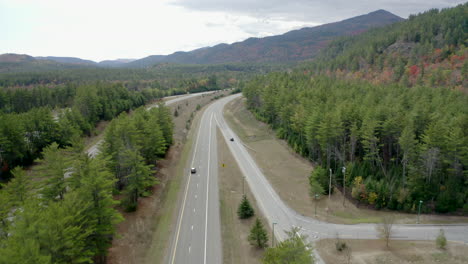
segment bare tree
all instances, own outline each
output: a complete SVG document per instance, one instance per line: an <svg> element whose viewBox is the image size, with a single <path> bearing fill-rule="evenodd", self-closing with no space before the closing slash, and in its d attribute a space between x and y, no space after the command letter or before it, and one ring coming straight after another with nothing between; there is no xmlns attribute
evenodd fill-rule
<svg viewBox="0 0 468 264"><path fill-rule="evenodd" d="M348 246L345 250L344 253L345 263L347 264L351 264L352 256L352 251L351 247Z"/></svg>
<svg viewBox="0 0 468 264"><path fill-rule="evenodd" d="M376 226L376 230L377 230L381 239L385 240L387 248L389 245L389 241L392 234L392 230L395 220L395 216L393 215L387 215L389 216L385 216L382 218L382 222L381 224Z"/></svg>

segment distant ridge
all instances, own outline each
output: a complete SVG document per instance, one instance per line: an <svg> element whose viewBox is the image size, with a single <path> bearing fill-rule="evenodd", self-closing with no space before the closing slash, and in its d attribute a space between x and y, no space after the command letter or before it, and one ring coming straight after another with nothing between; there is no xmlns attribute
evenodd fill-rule
<svg viewBox="0 0 468 264"><path fill-rule="evenodd" d="M384 10L378 10L373 12L341 21L322 25L315 27L308 27L292 31L279 35L260 38L250 38L243 41L231 44L222 43L212 47L205 47L187 52L178 52L168 55L153 55L138 60L130 59L104 60L98 63L93 61L72 57L57 57L53 56L41 57L34 57L22 54L6 54L0 55L0 72L37 71L41 71L68 68L97 67L112 67L141 68L150 67L160 63L197 64L257 63L284 63L308 60L315 57L320 49L324 48L329 42L337 37L349 35L355 35L366 31L371 28L380 27L404 20L400 17Z"/></svg>
<svg viewBox="0 0 468 264"><path fill-rule="evenodd" d="M94 65L97 63L95 62L90 60L86 60L74 57L60 57L48 56L46 57L35 57L35 59L42 60L47 60L54 61L60 63L75 64Z"/></svg>
<svg viewBox="0 0 468 264"><path fill-rule="evenodd" d="M333 38L340 36L358 34L374 27L380 27L400 21L405 20L385 10L378 10L368 14L355 17L338 22L326 24L315 27L309 27L291 31L284 34L262 38L250 38L244 41L231 44L221 44L211 47L203 48L187 52L176 52L167 56L155 55L134 61L126 65L130 67L147 67L158 63L165 62L188 64L216 64L238 62L278 62L299 61L313 58L321 48L325 47Z"/></svg>
<svg viewBox="0 0 468 264"><path fill-rule="evenodd" d="M136 60L137 59L117 59L115 60L105 60L98 63L99 66L112 67L116 67L124 65L124 64L132 62Z"/></svg>

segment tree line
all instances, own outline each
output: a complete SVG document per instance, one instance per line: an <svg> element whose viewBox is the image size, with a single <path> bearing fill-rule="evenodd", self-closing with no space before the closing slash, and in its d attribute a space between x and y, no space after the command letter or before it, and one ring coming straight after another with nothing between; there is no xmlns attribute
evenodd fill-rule
<svg viewBox="0 0 468 264"><path fill-rule="evenodd" d="M83 145L76 142L70 147L62 148L55 142L44 148L39 163L32 174L18 167L12 170L13 179L0 190L0 263L105 263L108 249L115 234L115 225L124 219L116 209L119 204L126 210L135 210L139 197L148 195L157 180L154 166L157 160L163 157L172 142L172 121L168 109L161 105L148 111L140 107L131 116L124 112L111 122L105 136L105 141L102 154L92 160L83 150ZM114 200L113 193L122 193L121 201Z"/></svg>
<svg viewBox="0 0 468 264"><path fill-rule="evenodd" d="M181 93L193 92L210 89L225 89L237 86L238 82L245 80L256 74L262 74L273 70L283 68L279 65L238 63L215 65L184 65L168 63L161 63L145 68L106 68L86 67L55 69L44 69L42 70L26 69L22 72L2 72L2 63L0 63L0 88L18 88L22 87L31 88L39 86L52 87L66 85L70 83L78 85L89 84L98 81L112 83L121 83L130 90L137 89L154 88L166 91L169 95ZM187 82L196 86L186 86ZM212 84L207 85L208 81ZM17 67L21 68L21 64Z"/></svg>
<svg viewBox="0 0 468 264"><path fill-rule="evenodd" d="M418 86L410 88L398 84L388 85L374 85L367 82L341 80L322 76L312 77L297 72L295 73L274 73L254 79L244 87L243 93L247 100L248 108L261 120L270 124L275 130L278 136L286 140L294 150L319 164L315 177L322 186L328 192L328 169L332 169L338 184L342 183L342 166L346 167L346 185L354 187L353 196L358 200L376 207L410 211L416 211L420 200L424 201L423 210L443 212L453 211L463 207L468 210L468 194L466 177L468 169L468 96L463 93L442 88L435 88Z"/></svg>

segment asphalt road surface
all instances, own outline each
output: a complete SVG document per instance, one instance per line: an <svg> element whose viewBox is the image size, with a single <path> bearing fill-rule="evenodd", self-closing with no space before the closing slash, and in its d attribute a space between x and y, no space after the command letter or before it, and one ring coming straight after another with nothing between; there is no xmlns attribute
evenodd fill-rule
<svg viewBox="0 0 468 264"><path fill-rule="evenodd" d="M186 168L187 177L188 177L184 191L181 208L179 212L175 233L172 240L169 259L169 263L173 264L178 263L182 264L191 263L197 264L218 263L222 263L222 255L219 204L218 181L218 169L216 137L216 129L214 115L217 104L212 104L205 110L201 119L191 156L190 163ZM191 168L196 168L196 173L191 173Z"/></svg>
<svg viewBox="0 0 468 264"><path fill-rule="evenodd" d="M242 95L238 94L220 99L209 106L203 113L192 158L193 167L197 167L197 174L188 176L183 203L179 216L175 238L172 243L170 263L221 263L222 255L219 220L219 204L217 183L216 134L216 125L220 128L221 132L253 193L260 208L271 226L275 223L274 233L277 239L282 240L286 238L286 231L295 226L301 228L301 233L307 235L309 242L324 238L334 238L338 232L340 238L371 239L379 238L374 224L341 225L322 222L299 214L287 206L280 198L263 174L241 141L225 122L222 111L226 103ZM434 240L440 229L444 229L447 240L468 243L468 225L394 225L392 239L413 240ZM236 139L231 143L230 138Z"/></svg>

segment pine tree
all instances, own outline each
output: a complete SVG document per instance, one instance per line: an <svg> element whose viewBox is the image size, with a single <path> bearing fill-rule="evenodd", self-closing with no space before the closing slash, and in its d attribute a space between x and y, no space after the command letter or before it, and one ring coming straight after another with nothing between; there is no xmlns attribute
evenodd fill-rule
<svg viewBox="0 0 468 264"><path fill-rule="evenodd" d="M28 178L25 171L21 167L17 167L12 170L13 179L7 184L3 190L7 197L10 201L10 205L15 206L22 206L28 197L29 192L32 187L31 182Z"/></svg>
<svg viewBox="0 0 468 264"><path fill-rule="evenodd" d="M244 194L241 202L238 208L237 214L240 219L246 219L251 217L254 216L254 211L247 198Z"/></svg>
<svg viewBox="0 0 468 264"><path fill-rule="evenodd" d="M135 150L131 150L129 149L124 151L123 155L125 161L123 165L129 173L126 177L127 183L125 190L126 202L126 206L128 211L132 211L136 209L139 197L147 194L148 189L156 183L156 180L153 176L151 170L151 166L145 165L143 157Z"/></svg>
<svg viewBox="0 0 468 264"><path fill-rule="evenodd" d="M264 227L261 221L257 218L256 219L255 223L250 232L250 234L248 237L248 239L251 245L259 248L263 248L267 247L268 237L268 236Z"/></svg>
<svg viewBox="0 0 468 264"><path fill-rule="evenodd" d="M85 156L81 166L80 175L80 188L77 190L80 198L87 202L88 206L84 212L86 218L91 224L91 230L93 230L87 239L87 243L93 251L98 263L105 263L105 257L107 254L107 250L111 244L112 237L115 233L115 225L123 219L122 217L114 207L118 202L113 199L112 192L115 180L112 175L106 168L105 160L97 159L91 159Z"/></svg>
<svg viewBox="0 0 468 264"><path fill-rule="evenodd" d="M70 172L66 172L69 167L69 163L64 156L64 154L58 148L58 144L54 142L51 145L44 149L42 163L39 167L40 173L41 176L46 179L44 182L44 186L41 192L46 200L63 200L67 185L66 182L66 177L70 175Z"/></svg>

